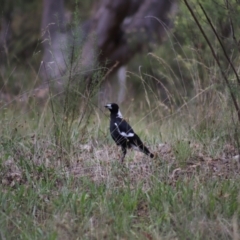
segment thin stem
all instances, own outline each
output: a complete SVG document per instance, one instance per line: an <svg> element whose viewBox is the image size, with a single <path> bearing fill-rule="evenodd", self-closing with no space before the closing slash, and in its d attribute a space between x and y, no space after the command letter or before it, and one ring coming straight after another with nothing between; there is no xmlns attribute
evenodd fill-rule
<svg viewBox="0 0 240 240"><path fill-rule="evenodd" d="M230 91L230 93L232 100L234 104L234 106L237 112L239 123L240 121L240 110L236 99L233 93L233 91L231 87L230 83L225 73L222 69L222 67L215 52L211 43L201 25L194 13L187 0L184 0L185 4L187 7L197 25L199 29L206 41L209 47L216 62L220 70L224 80L227 86Z"/></svg>

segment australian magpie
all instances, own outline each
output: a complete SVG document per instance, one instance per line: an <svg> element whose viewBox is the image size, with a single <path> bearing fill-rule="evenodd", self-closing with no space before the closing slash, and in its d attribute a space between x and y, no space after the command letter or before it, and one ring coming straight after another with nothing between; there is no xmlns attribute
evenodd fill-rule
<svg viewBox="0 0 240 240"><path fill-rule="evenodd" d="M140 151L153 158L154 156L142 142L139 137L133 130L131 126L124 120L117 104L115 103L110 103L105 105L105 107L109 109L111 114L110 115L110 132L113 139L116 143L116 144L121 146L123 154L121 161L123 162L124 159L128 148L132 148L136 150Z"/></svg>

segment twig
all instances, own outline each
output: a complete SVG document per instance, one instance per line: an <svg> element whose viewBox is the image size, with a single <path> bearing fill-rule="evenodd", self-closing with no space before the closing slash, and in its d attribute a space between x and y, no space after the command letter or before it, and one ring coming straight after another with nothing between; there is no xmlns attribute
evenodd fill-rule
<svg viewBox="0 0 240 240"><path fill-rule="evenodd" d="M58 147L57 127L57 123L55 117L55 112L53 104L53 102L52 98L53 98L51 89L50 84L50 83L47 71L46 72L46 67L44 62L43 61L43 66L47 77L47 81L49 90L50 100L49 99L51 108L53 119L54 125L55 139L55 143Z"/></svg>

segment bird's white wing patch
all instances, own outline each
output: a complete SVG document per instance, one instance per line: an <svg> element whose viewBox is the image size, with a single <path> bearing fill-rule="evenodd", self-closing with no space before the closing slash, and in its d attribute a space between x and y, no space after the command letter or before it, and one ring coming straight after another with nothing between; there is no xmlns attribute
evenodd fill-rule
<svg viewBox="0 0 240 240"><path fill-rule="evenodd" d="M120 132L120 134L124 137L133 137L134 135L134 133L128 133L128 134L124 132Z"/></svg>
<svg viewBox="0 0 240 240"><path fill-rule="evenodd" d="M117 118L121 118L122 120L123 117L120 111L120 109L119 111L118 109Z"/></svg>
<svg viewBox="0 0 240 240"><path fill-rule="evenodd" d="M116 122L115 125L116 126L119 133L121 135L124 137L133 137L134 135L134 133L131 133L121 132Z"/></svg>

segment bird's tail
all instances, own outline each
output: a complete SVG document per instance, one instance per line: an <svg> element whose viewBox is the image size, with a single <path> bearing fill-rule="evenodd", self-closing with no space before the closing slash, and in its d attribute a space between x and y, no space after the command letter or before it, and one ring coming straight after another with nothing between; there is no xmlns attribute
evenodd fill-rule
<svg viewBox="0 0 240 240"><path fill-rule="evenodd" d="M139 137L135 134L134 146L132 143L132 148L134 148L136 150L140 151L144 153L150 157L153 158L154 156L155 155L151 153L148 148L144 145Z"/></svg>

